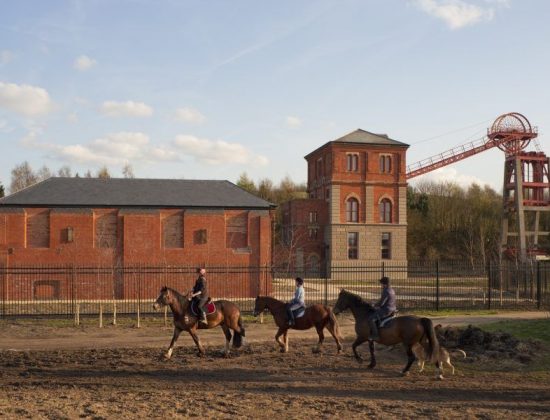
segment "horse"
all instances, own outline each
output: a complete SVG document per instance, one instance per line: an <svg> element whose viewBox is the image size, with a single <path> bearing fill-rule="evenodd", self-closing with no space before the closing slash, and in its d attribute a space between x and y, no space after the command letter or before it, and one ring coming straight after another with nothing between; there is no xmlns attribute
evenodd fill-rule
<svg viewBox="0 0 550 420"><path fill-rule="evenodd" d="M181 332L186 331L190 334L194 342L198 349L198 356L205 356L205 351L197 334L197 329L209 329L220 326L224 333L226 340L224 353L227 358L229 355L229 346L232 337L231 330L233 330L233 347L238 348L242 346L245 330L239 308L232 302L225 300L217 300L212 303L215 305L215 312L208 314L206 324L198 322L198 317L191 313L190 308L190 302L192 299L192 292L183 295L171 288L165 286L160 289L160 294L153 305L153 309L157 310L161 307L165 306L169 306L173 314L174 333L169 347L165 355L165 359L170 359L172 355L175 344Z"/></svg>
<svg viewBox="0 0 550 420"><path fill-rule="evenodd" d="M427 359L430 360L439 353L439 345L432 321L427 318L421 318L414 316L401 316L393 319L385 326L379 330L379 339L375 341L388 347L400 343L404 343L408 360L402 372L404 376L408 375L409 370L416 357L413 352L413 346L418 343L425 346L427 338ZM355 320L356 339L352 345L354 356L359 362L363 361L356 348L368 340L371 359L368 368L373 369L376 365L376 361L373 341L369 339L369 332L368 317L376 310L373 306L357 295L342 289L339 294L334 310L335 315L350 308ZM435 363L437 370L436 377L441 380L440 364L437 359Z"/></svg>
<svg viewBox="0 0 550 420"><path fill-rule="evenodd" d="M284 353L288 352L288 329L305 330L315 327L319 337L318 346L312 350L319 353L324 340L324 327L328 330L336 342L338 353L342 351L341 339L337 320L331 308L320 304L315 304L306 308L303 316L296 318L294 326L289 326L286 311L286 303L268 296L258 296L255 300L254 316L257 316L267 308L272 315L278 328L275 338L280 347L280 351ZM279 340L282 335L284 341Z"/></svg>

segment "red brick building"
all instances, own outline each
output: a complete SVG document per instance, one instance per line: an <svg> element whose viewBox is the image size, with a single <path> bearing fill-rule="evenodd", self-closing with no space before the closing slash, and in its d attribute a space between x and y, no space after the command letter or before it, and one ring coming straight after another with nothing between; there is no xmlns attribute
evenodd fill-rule
<svg viewBox="0 0 550 420"><path fill-rule="evenodd" d="M135 179L51 178L0 200L0 266L11 267L23 265L94 266L124 267L138 264L144 266L233 266L258 267L272 264L272 215L274 206L227 181ZM43 287L32 286L29 295L62 295L65 288L63 281L53 286L49 278L41 280ZM121 298L128 294L124 284L113 285L114 297ZM151 282L152 293L158 292L158 281ZM252 287L249 279L242 277L243 287ZM212 292L215 296L222 286L214 285ZM17 285L4 279L6 284ZM249 290L252 296L258 291ZM5 294L10 292L6 286Z"/></svg>
<svg viewBox="0 0 550 420"><path fill-rule="evenodd" d="M375 134L359 129L338 139L327 143L305 156L308 163L308 189L309 199L294 200L283 205L282 232L283 252L277 251L278 263L286 263L298 269L321 270L325 267L360 266L367 262L406 261L406 153L408 145L392 139L385 135Z"/></svg>

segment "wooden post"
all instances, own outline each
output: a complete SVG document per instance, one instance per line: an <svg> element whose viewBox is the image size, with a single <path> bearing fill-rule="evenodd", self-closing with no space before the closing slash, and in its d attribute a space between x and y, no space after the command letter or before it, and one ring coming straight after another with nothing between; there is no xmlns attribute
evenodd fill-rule
<svg viewBox="0 0 550 420"><path fill-rule="evenodd" d="M140 323L140 305L138 300L137 311L137 328L140 328L141 324Z"/></svg>
<svg viewBox="0 0 550 420"><path fill-rule="evenodd" d="M101 302L99 305L99 328L103 328L103 305Z"/></svg>
<svg viewBox="0 0 550 420"><path fill-rule="evenodd" d="M78 303L76 303L75 310L75 319L74 321L76 326L80 325L80 304Z"/></svg>
<svg viewBox="0 0 550 420"><path fill-rule="evenodd" d="M263 324L264 320L264 315L263 311L262 311L259 316L260 322L260 324Z"/></svg>
<svg viewBox="0 0 550 420"><path fill-rule="evenodd" d="M116 321L117 313L117 308L116 301L114 301L113 304L113 325L116 326L117 324L117 319Z"/></svg>

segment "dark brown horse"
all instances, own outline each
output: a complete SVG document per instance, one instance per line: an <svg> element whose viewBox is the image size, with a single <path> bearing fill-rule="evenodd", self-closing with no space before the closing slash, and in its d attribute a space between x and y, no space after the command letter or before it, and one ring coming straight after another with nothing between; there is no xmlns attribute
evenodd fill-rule
<svg viewBox="0 0 550 420"><path fill-rule="evenodd" d="M437 354L439 349L439 344L435 333L433 324L431 320L427 318L421 318L414 316L400 316L390 321L384 328L380 328L378 343L390 346L400 343L405 345L408 358L407 364L402 372L405 376L408 372L415 358L412 348L417 342L426 345L428 360L432 359L432 354ZM339 295L333 312L337 314L350 308L356 322L355 327L357 337L352 346L355 357L359 361L363 360L357 352L357 347L368 340L371 358L368 368L374 368L376 364L374 349L374 342L368 339L370 331L369 332L368 318L376 309L370 304L357 295L342 289ZM436 361L437 373L437 377L441 379L441 375L438 361Z"/></svg>
<svg viewBox="0 0 550 420"><path fill-rule="evenodd" d="M208 329L220 326L224 333L226 338L225 349L225 355L229 356L229 344L232 338L231 329L234 333L233 340L233 348L239 348L242 344L242 339L245 335L245 330L243 326L239 308L231 302L224 300L218 300L213 302L217 311L207 315L207 324L199 323L197 316L190 312L191 291L185 296L179 293L175 290L164 286L161 290L159 296L153 306L156 310L163 306L168 305L171 309L173 314L174 332L172 340L165 356L169 360L171 356L176 342L181 332L186 331L191 335L199 351L199 356L203 356L205 352L203 347L197 334L197 329Z"/></svg>
<svg viewBox="0 0 550 420"><path fill-rule="evenodd" d="M341 339L337 320L331 308L320 304L315 304L306 308L303 316L296 319L294 326L289 326L286 310L286 303L268 296L258 296L255 301L254 315L257 316L267 308L272 315L278 328L275 338L280 347L281 352L288 352L288 329L305 330L315 327L319 337L319 341L317 346L313 351L320 351L324 340L324 328L326 328L334 338L337 344L338 354L342 350ZM282 335L284 342L279 339Z"/></svg>

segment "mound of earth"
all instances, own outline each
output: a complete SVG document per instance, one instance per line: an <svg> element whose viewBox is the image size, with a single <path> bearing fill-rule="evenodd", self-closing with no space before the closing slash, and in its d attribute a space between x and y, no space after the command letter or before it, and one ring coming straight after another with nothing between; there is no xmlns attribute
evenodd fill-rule
<svg viewBox="0 0 550 420"><path fill-rule="evenodd" d="M472 362L483 358L502 359L510 359L518 361L522 363L529 363L533 358L542 349L542 343L535 340L520 340L508 333L502 332L488 332L474 326L470 325L466 328L450 327L436 329L437 335L440 342L443 346L449 349L459 348L465 351L468 356L467 361Z"/></svg>

